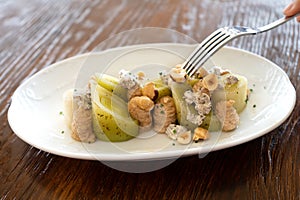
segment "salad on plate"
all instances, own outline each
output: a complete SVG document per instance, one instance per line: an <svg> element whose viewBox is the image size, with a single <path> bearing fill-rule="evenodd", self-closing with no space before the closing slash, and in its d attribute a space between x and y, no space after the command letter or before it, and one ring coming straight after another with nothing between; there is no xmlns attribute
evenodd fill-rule
<svg viewBox="0 0 300 200"><path fill-rule="evenodd" d="M179 64L171 69L172 70L159 72L156 79L150 80L144 72L135 73L123 70L119 71L119 77L115 77L107 74L100 74L96 73L87 84L87 88L77 88L68 90L64 94L64 111L65 121L71 130L71 135L74 140L89 143L93 143L98 139L103 141L120 142L129 140L136 137L142 137L144 132L153 131L160 134L164 134L172 140L184 145L209 139L211 133L218 131L228 132L238 128L240 119L239 115L246 107L249 96L249 92L247 78L243 76L217 66L208 71L202 66L193 77L189 77Z"/></svg>

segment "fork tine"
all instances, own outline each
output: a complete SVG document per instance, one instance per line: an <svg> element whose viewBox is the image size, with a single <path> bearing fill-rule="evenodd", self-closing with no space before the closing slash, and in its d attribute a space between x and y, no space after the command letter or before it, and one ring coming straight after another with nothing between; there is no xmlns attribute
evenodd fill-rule
<svg viewBox="0 0 300 200"><path fill-rule="evenodd" d="M226 34L222 31L218 33L219 34L210 39L212 40L207 41L206 44L202 45L198 45L200 46L200 49L196 52L193 54L193 58L190 60L188 60L188 66L185 68L188 74L195 66L196 68L195 64L197 64L202 57L203 53L205 55L207 51L208 48L209 50L211 46L215 46L215 43L219 43L221 41L226 38Z"/></svg>
<svg viewBox="0 0 300 200"><path fill-rule="evenodd" d="M190 68L191 66L192 68L192 64L197 57L195 56L198 54L203 50L203 47L207 45L209 41L210 41L214 38L221 33L221 30L219 29L217 30L212 33L207 37L206 36L205 40L200 43L197 47L190 55L183 64L182 68L186 70Z"/></svg>
<svg viewBox="0 0 300 200"><path fill-rule="evenodd" d="M206 47L202 49L201 53L195 55L195 58L192 64L189 68L190 69L186 70L189 75L193 75L196 71L199 68L205 63L210 56L211 56L219 49L231 40L233 37L229 34L225 32L223 32L221 37L218 38L210 43Z"/></svg>
<svg viewBox="0 0 300 200"><path fill-rule="evenodd" d="M196 70L200 67L198 64L204 58L205 58L208 53L216 46L221 42L226 39L231 35L229 34L228 34L227 30L223 28L221 28L219 29L213 33L198 46L191 55L186 61L183 66L183 70L184 68L186 70L187 74L192 75L194 74ZM206 58L205 62L207 60Z"/></svg>
<svg viewBox="0 0 300 200"><path fill-rule="evenodd" d="M219 29L215 31L208 36L205 40L200 43L197 47L191 54L184 63L182 67L184 69L190 68L189 67L190 65L188 64L192 64L197 57L195 55L199 54L199 51L203 50L203 47L207 45L210 41L219 35L222 31L223 30Z"/></svg>

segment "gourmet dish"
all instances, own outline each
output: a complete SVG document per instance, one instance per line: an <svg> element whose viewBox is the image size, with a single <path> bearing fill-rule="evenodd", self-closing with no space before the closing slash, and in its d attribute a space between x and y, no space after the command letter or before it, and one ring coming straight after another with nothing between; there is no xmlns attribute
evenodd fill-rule
<svg viewBox="0 0 300 200"><path fill-rule="evenodd" d="M213 132L220 131L226 132L234 130L239 127L239 115L246 107L249 94L247 79L240 75L219 67L215 67L208 71L203 68L199 69L195 76L189 77L181 67L177 65L168 72L164 71L158 73L155 79L149 80L144 72L133 73L122 69L119 73L119 77L115 77L105 74L95 74L84 89L77 88L66 91L64 95L64 114L66 122L72 131L71 137L78 141L92 143L97 139L106 141L117 142L125 141L133 138L144 132L150 131L154 131L160 134L164 134L171 139L181 144L190 144L192 141L197 142L208 139Z"/></svg>

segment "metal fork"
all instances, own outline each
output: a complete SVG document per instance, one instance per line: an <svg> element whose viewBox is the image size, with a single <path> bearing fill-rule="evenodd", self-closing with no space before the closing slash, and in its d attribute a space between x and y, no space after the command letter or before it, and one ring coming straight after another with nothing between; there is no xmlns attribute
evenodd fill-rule
<svg viewBox="0 0 300 200"><path fill-rule="evenodd" d="M300 15L300 13L289 17L284 17L269 24L261 27L255 28L246 27L240 26L226 27L220 28L215 31L207 37L204 41L200 43L183 64L181 68L185 69L187 74L191 76L217 51L226 44L232 40L241 36L250 35L255 35L272 29L280 25L281 25L295 17Z"/></svg>

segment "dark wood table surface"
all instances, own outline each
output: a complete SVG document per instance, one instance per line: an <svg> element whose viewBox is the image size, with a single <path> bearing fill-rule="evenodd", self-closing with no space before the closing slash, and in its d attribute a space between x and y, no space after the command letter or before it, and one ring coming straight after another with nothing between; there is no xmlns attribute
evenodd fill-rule
<svg viewBox="0 0 300 200"><path fill-rule="evenodd" d="M42 69L60 60L91 51L102 41L114 34L131 29L145 27L160 27L172 29L188 35L198 41L202 40L213 31L220 27L230 25L261 26L282 17L282 11L290 0L182 0L86 0L61 0L57 1L39 0L1 0L0 5L0 146L0 199L300 199L300 103L298 99L292 113L282 125L263 136L249 142L230 148L213 152L200 159L197 155L181 158L161 169L146 173L127 173L113 169L97 161L82 160L64 157L48 153L31 146L23 141L13 132L8 123L7 114L13 92L26 79ZM250 51L267 58L282 68L288 75L297 92L300 92L300 24L292 21L270 32L253 37L245 37L233 41L229 45Z"/></svg>

